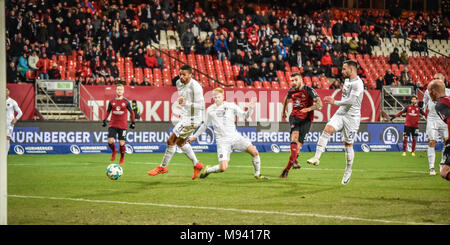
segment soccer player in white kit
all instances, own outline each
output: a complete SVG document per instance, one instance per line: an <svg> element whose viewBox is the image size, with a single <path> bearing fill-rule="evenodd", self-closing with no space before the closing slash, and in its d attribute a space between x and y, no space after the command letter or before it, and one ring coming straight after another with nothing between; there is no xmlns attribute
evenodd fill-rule
<svg viewBox="0 0 450 245"><path fill-rule="evenodd" d="M224 101L224 90L221 88L217 88L213 90L214 104L208 107L206 114L206 120L194 135L189 138L189 142L195 141L206 129L209 124L213 124L216 139L219 164L212 167L207 166L202 172L199 178L205 178L211 173L217 173L224 172L228 167L228 163L230 159L230 155L233 150L244 151L248 152L252 157L252 161L254 168L254 177L257 179L267 179L267 177L262 176L260 173L260 161L259 152L249 139L244 137L240 134L238 132L235 125L236 116L248 118L251 116L255 106L256 98L253 97L247 111L242 110L241 108L234 103Z"/></svg>
<svg viewBox="0 0 450 245"><path fill-rule="evenodd" d="M439 134L444 143L448 138L448 128L446 124L440 117L436 112L435 108L437 101L432 100L427 89L424 94L423 101L423 110L427 112L427 116L426 133L428 141L428 145L427 152L429 167L429 175L437 175L434 167L435 163L435 147ZM444 82L445 77L440 73L434 74L434 80L440 80ZM442 150L442 155L440 163L440 171L444 165L445 160L444 155ZM445 96L450 96L450 89L445 88Z"/></svg>
<svg viewBox="0 0 450 245"><path fill-rule="evenodd" d="M167 172L167 166L176 150L177 145L182 151L192 162L194 166L194 172L192 179L196 179L198 175L203 168L203 164L198 161L194 153L190 144L186 144L187 139L200 125L203 122L205 105L202 86L194 79L192 77L192 68L188 65L183 65L180 69L180 79L177 80L176 85L179 95L178 102L182 107L182 114L180 119L174 128L167 142L167 148L161 164L153 170L148 171L148 175L154 176L159 174L163 174Z"/></svg>
<svg viewBox="0 0 450 245"><path fill-rule="evenodd" d="M10 144L10 138L12 134L14 127L16 123L21 117L23 115L22 111L15 100L9 97L10 91L8 87L6 87L6 137L7 143L6 150L7 154L9 152ZM17 114L15 117L15 112L17 112Z"/></svg>
<svg viewBox="0 0 450 245"><path fill-rule="evenodd" d="M329 138L335 131L343 131L345 149L346 167L341 183L345 185L349 183L352 171L352 167L354 158L354 154L353 143L360 124L361 116L361 105L364 93L364 84L357 74L357 62L352 60L348 60L343 63L342 74L345 80L342 90L342 97L340 101L335 101L333 97L327 96L324 98L324 102L328 104L340 106L339 108L327 124L318 141L317 144L315 156L307 160L307 163L315 165L319 165L321 155L325 150Z"/></svg>

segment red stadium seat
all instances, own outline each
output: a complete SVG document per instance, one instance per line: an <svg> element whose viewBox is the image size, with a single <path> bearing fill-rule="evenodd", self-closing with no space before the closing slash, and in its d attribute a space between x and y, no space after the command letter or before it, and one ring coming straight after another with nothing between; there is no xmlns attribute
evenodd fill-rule
<svg viewBox="0 0 450 245"><path fill-rule="evenodd" d="M262 83L259 81L254 81L253 84L256 89L258 89L262 88Z"/></svg>
<svg viewBox="0 0 450 245"><path fill-rule="evenodd" d="M243 81L239 80L237 81L236 82L236 87L241 88L245 88L245 83Z"/></svg>
<svg viewBox="0 0 450 245"><path fill-rule="evenodd" d="M271 83L268 81L264 81L263 83L262 81L263 88L269 89L272 88Z"/></svg>
<svg viewBox="0 0 450 245"><path fill-rule="evenodd" d="M283 89L288 89L289 87L289 85L285 82L280 82L280 87ZM273 85L274 84L278 82L272 82L272 87Z"/></svg>

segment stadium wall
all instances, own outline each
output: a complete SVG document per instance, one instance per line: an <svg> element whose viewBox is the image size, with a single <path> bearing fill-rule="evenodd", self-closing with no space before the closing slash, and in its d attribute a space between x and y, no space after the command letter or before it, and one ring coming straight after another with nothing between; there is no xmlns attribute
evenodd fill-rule
<svg viewBox="0 0 450 245"><path fill-rule="evenodd" d="M10 154L81 154L112 153L107 144L107 128L101 127L101 122L76 121L72 122L62 121L21 121L16 124L11 139ZM397 123L362 123L356 137L354 150L360 152L402 151L402 137L404 125ZM126 146L127 153L165 153L166 143L174 124L165 122L137 122L136 129L127 131ZM260 152L288 152L290 148L289 123L254 123L248 122L238 125L238 131L252 140ZM215 138L212 128L207 129L192 146L195 152L216 152ZM315 152L316 143L325 125L324 121L312 124L311 130L307 135L301 151L308 152ZM342 133L336 133L330 137L326 151L344 151ZM420 123L419 132L416 151L426 151L427 147L425 128L425 123ZM442 150L443 144L438 142L436 150ZM410 141L407 148L410 148Z"/></svg>

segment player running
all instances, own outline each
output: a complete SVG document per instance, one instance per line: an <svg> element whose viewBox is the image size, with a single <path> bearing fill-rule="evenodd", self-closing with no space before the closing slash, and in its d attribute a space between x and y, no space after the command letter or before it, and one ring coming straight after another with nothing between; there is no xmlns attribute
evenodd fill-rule
<svg viewBox="0 0 450 245"><path fill-rule="evenodd" d="M250 117L255 107L256 98L253 97L247 111L242 110L241 108L234 103L224 101L224 90L221 88L217 88L213 90L214 104L208 107L206 114L206 120L194 135L189 138L189 142L195 141L206 129L209 124L213 124L217 145L217 151L219 164L212 167L207 166L201 173L200 178L206 178L211 173L217 173L224 172L228 167L228 163L230 159L230 155L233 150L244 151L248 152L252 157L252 161L254 168L254 177L257 179L264 179L268 178L260 175L260 157L258 151L251 141L240 134L238 132L235 125L236 116L248 118Z"/></svg>
<svg viewBox="0 0 450 245"><path fill-rule="evenodd" d="M435 108L437 101L433 101L429 94L428 88L424 93L423 104L423 109L427 112L427 116L426 133L428 140L428 145L427 152L429 167L429 175L436 175L435 168L434 169L435 161L435 146L439 136L440 135L443 142L447 141L449 132L446 124L441 120L440 116L436 112ZM444 78L442 74L438 73L434 75L434 80L440 80L444 83ZM444 159L443 155L444 151L442 151L442 155L440 163L440 169L444 164ZM445 95L450 97L450 89L445 88Z"/></svg>
<svg viewBox="0 0 450 245"><path fill-rule="evenodd" d="M10 93L10 91L8 87L6 87L6 130L7 128L6 135L6 141L7 139L6 146L6 150L7 154L9 153L10 145L10 139L16 123L21 117L23 115L22 111L15 100L9 97ZM17 112L17 114L15 117L15 112Z"/></svg>
<svg viewBox="0 0 450 245"><path fill-rule="evenodd" d="M342 90L342 97L340 101L335 101L333 97L327 96L324 99L324 103L339 106L339 108L327 124L318 141L315 156L307 160L307 163L312 164L316 166L319 165L321 155L325 151L330 135L337 131L343 131L345 149L346 167L341 183L345 185L349 183L352 171L352 167L354 159L354 154L353 143L360 124L361 116L361 105L364 93L364 86L362 81L357 74L358 65L356 61L348 60L344 62L342 69L342 74L345 80Z"/></svg>
<svg viewBox="0 0 450 245"><path fill-rule="evenodd" d="M199 126L203 122L205 105L202 86L194 79L192 77L192 68L188 65L183 65L180 69L180 78L176 81L176 85L179 95L178 102L182 107L182 114L180 120L176 125L167 141L167 146L165 154L160 165L154 169L147 172L149 175L154 176L159 174L163 174L167 172L167 166L176 150L177 145L181 149L186 156L191 160L194 166L194 173L191 179L195 180L203 168L203 164L198 161L194 153L190 144L186 144L187 139Z"/></svg>
<svg viewBox="0 0 450 245"><path fill-rule="evenodd" d="M400 116L404 113L406 113L406 117L404 127L403 151L402 156L406 156L407 144L408 139L411 134L412 136L412 151L411 155L415 157L415 151L417 139L418 134L419 126L420 115L425 115L424 111L418 105L418 99L416 95L413 95L411 99L411 104L407 106L401 111L395 115L390 117L391 121L395 118Z"/></svg>
<svg viewBox="0 0 450 245"><path fill-rule="evenodd" d="M428 85L429 95L433 101L438 101L435 107L435 109L439 116L446 122L448 130L450 131L450 96L445 96L445 85L443 81L439 80L434 80ZM447 140L443 151L445 160L440 169L440 173L441 177L445 179L450 181L450 140Z"/></svg>
<svg viewBox="0 0 450 245"><path fill-rule="evenodd" d="M314 110L322 108L322 102L316 91L311 87L304 85L301 74L297 73L292 73L291 80L293 87L288 92L284 101L282 113L282 118L286 119L286 111L289 100L291 100L293 105L292 111L289 117L289 120L291 131L290 157L287 165L280 176L282 178L286 178L291 168L297 169L301 167L297 160L298 156L306 135L309 131L314 114Z"/></svg>
<svg viewBox="0 0 450 245"><path fill-rule="evenodd" d="M106 115L103 121L103 127L107 127L107 120L111 112L111 119L109 124L108 133L108 144L112 152L111 161L114 161L116 156L117 151L115 145L115 139L117 135L119 141L119 145L121 157L119 163L120 164L124 164L126 135L128 116L127 111L129 111L131 116L131 123L129 127L134 130L135 126L135 118L133 110L131 107L131 102L127 99L123 97L124 93L124 85L119 83L116 86L116 97L110 100L108 106Z"/></svg>

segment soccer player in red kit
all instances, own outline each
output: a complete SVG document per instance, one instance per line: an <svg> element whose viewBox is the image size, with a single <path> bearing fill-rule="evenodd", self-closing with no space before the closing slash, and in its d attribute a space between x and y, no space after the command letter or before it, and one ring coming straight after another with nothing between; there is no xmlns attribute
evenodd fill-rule
<svg viewBox="0 0 450 245"><path fill-rule="evenodd" d="M419 125L420 115L425 115L424 111L418 105L418 99L416 95L413 95L411 99L411 104L406 107L401 111L395 115L391 117L391 122L395 118L400 116L404 113L406 113L406 117L404 126L404 130L403 137L404 135L403 146L403 151L402 156L406 156L407 144L408 139L411 134L412 136L412 156L415 156L415 151L417 139Z"/></svg>
<svg viewBox="0 0 450 245"><path fill-rule="evenodd" d="M131 121L130 128L133 129L135 128L135 120L134 111L132 110L131 103L129 100L123 97L124 91L124 86L121 84L116 84L116 97L110 100L108 106L106 115L103 121L103 127L107 127L107 120L111 112L111 120L109 124L108 133L108 144L112 151L111 161L114 161L116 156L117 151L115 147L115 139L117 135L118 137L121 157L119 163L120 164L124 164L125 148L125 141L127 126L128 119L128 115L127 111L129 111L131 115Z"/></svg>
<svg viewBox="0 0 450 245"><path fill-rule="evenodd" d="M289 117L289 121L291 129L290 157L287 165L280 176L282 178L286 178L291 167L295 169L300 168L297 158L305 138L310 129L311 123L313 120L314 110L322 108L322 102L316 91L312 88L304 84L300 73L293 73L291 77L291 82L293 86L288 92L284 101L282 113L282 118L286 119L286 111L289 100L292 101L293 107L292 111Z"/></svg>
<svg viewBox="0 0 450 245"><path fill-rule="evenodd" d="M441 118L446 123L449 130L450 130L450 96L445 96L445 83L441 80L436 80L436 79L429 83L428 88L429 94L432 100L437 102L435 108L437 113ZM450 138L445 143L443 157L446 157L444 163L440 169L440 173L441 177L449 181L450 181Z"/></svg>

